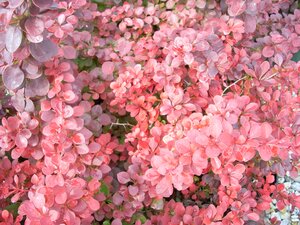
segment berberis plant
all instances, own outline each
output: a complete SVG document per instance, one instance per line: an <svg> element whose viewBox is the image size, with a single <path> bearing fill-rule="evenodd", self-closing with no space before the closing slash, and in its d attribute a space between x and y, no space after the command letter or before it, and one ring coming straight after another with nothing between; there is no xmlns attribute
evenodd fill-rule
<svg viewBox="0 0 300 225"><path fill-rule="evenodd" d="M300 134L300 55L300 11L295 0L140 0L127 2L100 0L0 0L0 120L0 224L53 225L101 224L108 225L150 224L177 225L281 224L277 217L268 219L266 212L274 202L278 210L300 210L300 192L288 192L285 185L276 181L287 174L294 179L299 178Z"/></svg>

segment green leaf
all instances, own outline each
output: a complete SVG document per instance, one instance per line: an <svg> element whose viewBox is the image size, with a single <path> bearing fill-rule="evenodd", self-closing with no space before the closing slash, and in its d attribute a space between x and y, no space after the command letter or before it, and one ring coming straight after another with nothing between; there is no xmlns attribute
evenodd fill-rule
<svg viewBox="0 0 300 225"><path fill-rule="evenodd" d="M148 5L148 0L143 0L142 5L145 7L149 6Z"/></svg>
<svg viewBox="0 0 300 225"><path fill-rule="evenodd" d="M300 61L300 51L299 51L293 55L292 60L296 62Z"/></svg>
<svg viewBox="0 0 300 225"><path fill-rule="evenodd" d="M143 214L139 213L135 214L134 214L131 219L131 223L134 224L138 221L140 221L143 225L147 220L147 219Z"/></svg>
<svg viewBox="0 0 300 225"><path fill-rule="evenodd" d="M99 12L100 11L104 11L107 7L107 5L102 1L104 0L92 0L92 2L97 4Z"/></svg>
<svg viewBox="0 0 300 225"><path fill-rule="evenodd" d="M110 193L109 188L102 180L101 182L100 191L102 194L103 192L105 196L108 196Z"/></svg>
<svg viewBox="0 0 300 225"><path fill-rule="evenodd" d="M105 220L103 223L103 225L111 225L110 221L109 220Z"/></svg>
<svg viewBox="0 0 300 225"><path fill-rule="evenodd" d="M11 213L12 213L12 214L14 218L18 216L18 209L20 205L20 203L18 202L14 203L11 203L13 204L7 206L5 209Z"/></svg>

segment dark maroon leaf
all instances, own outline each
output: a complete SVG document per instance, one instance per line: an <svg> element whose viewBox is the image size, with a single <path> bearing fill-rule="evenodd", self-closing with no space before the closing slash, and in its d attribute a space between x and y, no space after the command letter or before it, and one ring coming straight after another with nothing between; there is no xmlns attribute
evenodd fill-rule
<svg viewBox="0 0 300 225"><path fill-rule="evenodd" d="M38 7L43 9L48 8L53 4L53 0L33 0L33 3Z"/></svg>
<svg viewBox="0 0 300 225"><path fill-rule="evenodd" d="M17 65L13 65L6 68L3 73L2 77L4 85L10 90L14 90L21 86L24 80L24 74L22 70Z"/></svg>
<svg viewBox="0 0 300 225"><path fill-rule="evenodd" d="M30 17L26 20L25 24L25 28L27 33L31 36L37 36L43 33L44 29L44 24L43 20L40 19L36 17Z"/></svg>
<svg viewBox="0 0 300 225"><path fill-rule="evenodd" d="M30 8L29 6L29 11L32 16L38 15L40 12L40 8L33 4L31 4Z"/></svg>
<svg viewBox="0 0 300 225"><path fill-rule="evenodd" d="M44 38L44 40L42 42L38 43L30 43L29 48L29 50L31 54L37 61L41 62L45 62L49 60L58 53L58 49L57 45L50 40L46 38Z"/></svg>
<svg viewBox="0 0 300 225"><path fill-rule="evenodd" d="M6 48L7 50L12 53L16 51L19 47L21 45L22 39L22 32L19 27L13 26L8 26L6 33L6 42L5 40Z"/></svg>

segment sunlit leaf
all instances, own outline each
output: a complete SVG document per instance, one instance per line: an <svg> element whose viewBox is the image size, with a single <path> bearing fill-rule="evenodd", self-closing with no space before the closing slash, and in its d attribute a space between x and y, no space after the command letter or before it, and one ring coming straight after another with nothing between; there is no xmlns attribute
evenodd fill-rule
<svg viewBox="0 0 300 225"><path fill-rule="evenodd" d="M28 40L32 43L41 43L42 42L44 38L43 35L31 36L31 35L27 33L26 36L27 40Z"/></svg>
<svg viewBox="0 0 300 225"><path fill-rule="evenodd" d="M24 80L24 74L22 70L17 65L13 65L6 68L3 73L2 77L4 85L9 89L12 90L16 89L21 86Z"/></svg>
<svg viewBox="0 0 300 225"><path fill-rule="evenodd" d="M6 33L6 37L5 42L6 48L9 52L13 53L14 52L18 49L21 44L22 40L22 32L19 27L13 26L8 26Z"/></svg>

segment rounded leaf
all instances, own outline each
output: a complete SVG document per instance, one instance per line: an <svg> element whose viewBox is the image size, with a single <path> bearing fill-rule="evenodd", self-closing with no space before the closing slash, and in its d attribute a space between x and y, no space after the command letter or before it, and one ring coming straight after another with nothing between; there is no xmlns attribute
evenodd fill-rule
<svg viewBox="0 0 300 225"><path fill-rule="evenodd" d="M25 24L25 28L27 33L31 36L36 36L42 34L44 30L44 24L43 20L40 19L36 17L30 17L26 20Z"/></svg>
<svg viewBox="0 0 300 225"><path fill-rule="evenodd" d="M44 39L42 42L38 43L30 43L29 46L29 50L31 54L37 61L41 62L45 62L49 60L58 53L58 46L49 39L45 38Z"/></svg>
<svg viewBox="0 0 300 225"><path fill-rule="evenodd" d="M42 35L32 36L31 35L27 33L26 36L27 40L31 42L32 43L39 43L43 41L44 37Z"/></svg>
<svg viewBox="0 0 300 225"><path fill-rule="evenodd" d="M47 94L49 90L50 86L49 82L46 77L42 76L38 78L33 80L28 80L26 88L25 93L27 97L43 96L47 95Z"/></svg>
<svg viewBox="0 0 300 225"><path fill-rule="evenodd" d="M66 46L62 47L64 55L65 58L68 59L75 59L77 57L77 53L75 48L71 46Z"/></svg>
<svg viewBox="0 0 300 225"><path fill-rule="evenodd" d="M53 4L53 0L33 0L33 2L32 0L33 4L40 8L44 8L42 9L48 8Z"/></svg>
<svg viewBox="0 0 300 225"><path fill-rule="evenodd" d="M21 45L22 39L22 32L20 28L15 26L8 26L7 30L6 31L6 37L5 41L6 49L11 53L15 52L19 47Z"/></svg>
<svg viewBox="0 0 300 225"><path fill-rule="evenodd" d="M4 85L10 90L12 90L16 89L21 86L24 80L24 74L22 70L17 65L13 65L6 68L3 73L2 77Z"/></svg>

